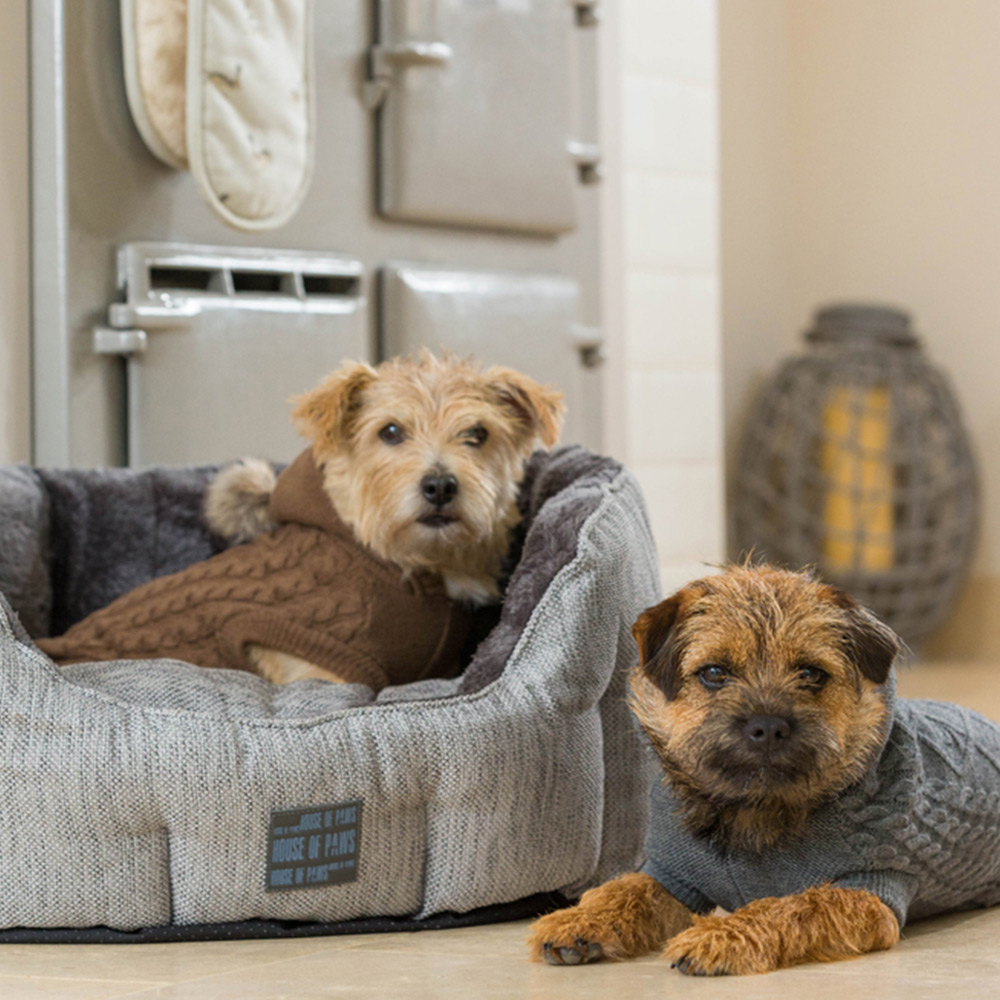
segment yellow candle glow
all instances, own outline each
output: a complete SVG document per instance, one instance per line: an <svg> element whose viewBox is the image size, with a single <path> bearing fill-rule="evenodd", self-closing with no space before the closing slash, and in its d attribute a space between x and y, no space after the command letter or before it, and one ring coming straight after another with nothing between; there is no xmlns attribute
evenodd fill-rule
<svg viewBox="0 0 1000 1000"><path fill-rule="evenodd" d="M878 571L892 568L894 561L892 488L893 484L892 466L888 455L890 431L889 393L886 387L861 388L841 386L832 391L823 412L824 442L822 452L822 467L827 485L824 514L826 533L823 549L825 565L834 570L860 569Z"/></svg>

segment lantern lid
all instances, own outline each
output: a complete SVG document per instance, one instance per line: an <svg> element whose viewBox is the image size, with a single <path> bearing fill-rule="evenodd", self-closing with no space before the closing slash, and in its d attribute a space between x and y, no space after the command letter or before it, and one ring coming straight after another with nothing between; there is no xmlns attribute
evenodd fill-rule
<svg viewBox="0 0 1000 1000"><path fill-rule="evenodd" d="M915 348L919 345L918 337L910 330L910 315L899 309L884 305L847 303L824 307L816 311L813 328L806 333L806 340L812 343L855 342L863 340L874 346Z"/></svg>

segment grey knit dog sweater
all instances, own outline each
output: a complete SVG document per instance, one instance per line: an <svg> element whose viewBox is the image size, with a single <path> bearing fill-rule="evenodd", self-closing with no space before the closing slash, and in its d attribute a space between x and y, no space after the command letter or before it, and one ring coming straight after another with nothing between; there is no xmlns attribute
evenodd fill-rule
<svg viewBox="0 0 1000 1000"><path fill-rule="evenodd" d="M668 783L654 786L646 865L642 868L692 911L704 914L717 905L731 911L759 898L793 894L826 882L842 887L864 889L876 895L894 911L900 923L940 913L1000 903L1000 727L975 712L944 702L891 698L892 723L885 744L864 779L811 815L802 834L790 843L758 852L720 848L686 829Z"/></svg>

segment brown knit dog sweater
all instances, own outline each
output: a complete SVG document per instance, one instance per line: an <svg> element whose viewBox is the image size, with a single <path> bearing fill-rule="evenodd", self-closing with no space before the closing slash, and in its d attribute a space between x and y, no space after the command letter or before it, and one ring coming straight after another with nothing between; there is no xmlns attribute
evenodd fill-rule
<svg viewBox="0 0 1000 1000"><path fill-rule="evenodd" d="M470 624L468 612L448 598L439 577L426 574L406 575L362 546L339 518L322 488L322 475L307 449L279 477L271 498L270 513L280 528L178 573L150 581L82 620L60 637L40 640L38 646L59 663L121 659L172 658L204 666L255 671L245 647L251 642L298 656L347 680L378 688L434 676L455 676Z"/></svg>

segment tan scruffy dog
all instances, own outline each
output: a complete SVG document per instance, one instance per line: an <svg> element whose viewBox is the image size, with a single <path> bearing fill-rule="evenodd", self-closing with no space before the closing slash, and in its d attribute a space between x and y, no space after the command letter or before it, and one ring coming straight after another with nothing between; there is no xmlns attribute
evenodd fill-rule
<svg viewBox="0 0 1000 1000"><path fill-rule="evenodd" d="M559 439L564 413L563 395L507 367L483 368L478 363L423 351L415 358L395 358L374 367L365 363L346 363L313 390L296 400L292 418L299 431L312 442L312 453L323 474L323 487L337 515L374 554L407 572L426 571L442 576L449 598L477 606L499 598L498 578L518 514L515 500L526 460L537 447L552 447ZM254 458L225 469L210 487L206 500L206 521L224 537L243 541L274 527L268 508L275 477L270 465ZM319 675L312 664L279 651L252 644L249 651L262 674L277 682Z"/></svg>
<svg viewBox="0 0 1000 1000"><path fill-rule="evenodd" d="M891 668L899 646L893 632L841 591L803 574L748 564L693 583L641 616L634 627L641 660L632 677L633 708L661 763L665 779L654 789L645 866L585 893L577 906L538 919L528 940L534 956L561 965L634 957L658 948L680 972L699 975L765 972L807 961L843 958L894 946L904 920L1000 901L1000 727L970 711L945 703L896 700ZM730 913L710 916L717 905Z"/></svg>
<svg viewBox="0 0 1000 1000"><path fill-rule="evenodd" d="M454 673L469 624L468 608L498 599L498 576L518 514L516 500L526 461L536 448L557 442L563 415L562 395L516 371L423 352L418 358L390 360L378 366L349 362L295 402L292 420L311 444L277 479L268 464L252 459L225 470L210 489L206 504L209 523L222 534L246 543L172 576L152 581L73 627L65 636L41 641L41 648L60 661L168 656L201 665L253 670L278 683L310 677L357 681L374 687Z"/></svg>
<svg viewBox="0 0 1000 1000"><path fill-rule="evenodd" d="M526 459L537 447L551 448L559 438L564 412L562 394L510 368L482 368L477 363L448 356L439 358L425 351L416 358L396 358L374 367L364 363L347 363L294 403L293 422L312 443L313 456L322 469L325 490L338 516L373 553L405 570L428 570L442 575L451 598L479 604L495 601L501 560L508 549L510 530L518 518L516 499ZM208 490L206 520L220 535L245 541L274 526L266 510L275 479L271 466L253 458L223 470Z"/></svg>

